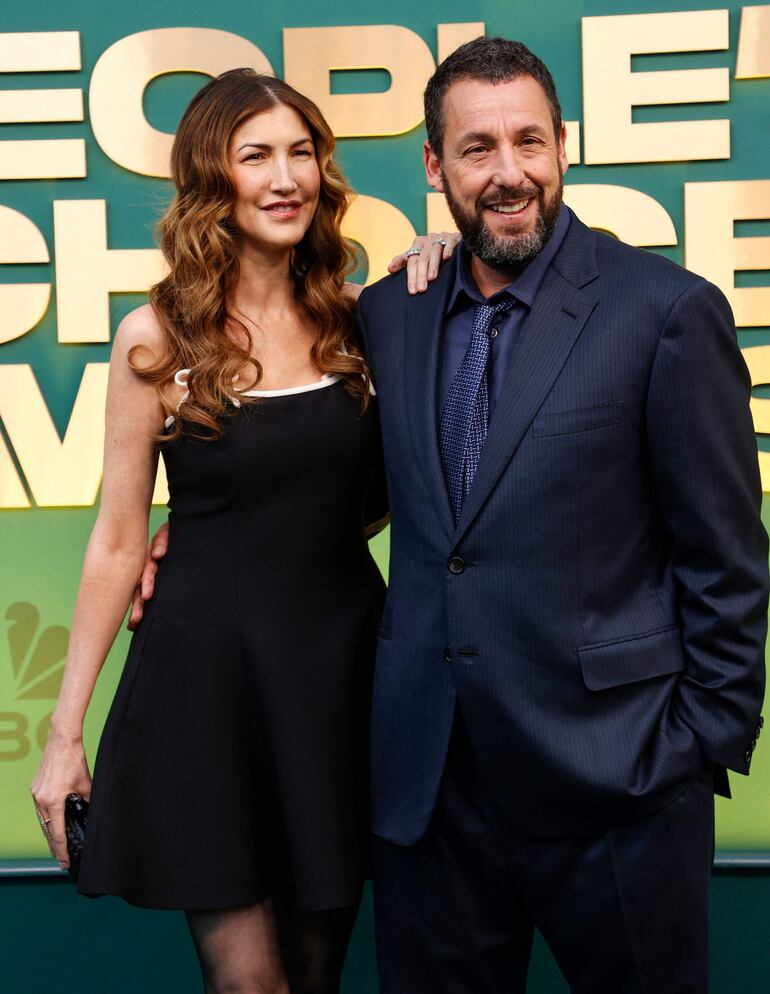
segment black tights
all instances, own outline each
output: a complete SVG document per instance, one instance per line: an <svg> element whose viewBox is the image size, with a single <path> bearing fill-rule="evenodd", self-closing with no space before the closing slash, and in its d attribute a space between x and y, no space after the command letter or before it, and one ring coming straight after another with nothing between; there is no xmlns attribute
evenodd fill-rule
<svg viewBox="0 0 770 994"><path fill-rule="evenodd" d="M290 994L339 994L340 982L350 937L358 910L357 906L323 911L309 911L293 908L287 910L279 908L277 915L279 940L289 984Z"/></svg>
<svg viewBox="0 0 770 994"><path fill-rule="evenodd" d="M245 908L207 911L188 911L186 916L202 969L206 994L338 994L342 970L358 906L324 911L306 911L278 904L277 911L269 899L259 904Z"/></svg>

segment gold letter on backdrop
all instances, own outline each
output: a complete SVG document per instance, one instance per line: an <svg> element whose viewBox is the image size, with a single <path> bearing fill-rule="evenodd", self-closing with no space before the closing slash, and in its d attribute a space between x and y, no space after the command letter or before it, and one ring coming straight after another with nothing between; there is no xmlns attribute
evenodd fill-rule
<svg viewBox="0 0 770 994"><path fill-rule="evenodd" d="M404 214L388 202L364 195L357 195L353 201L343 221L342 230L344 236L354 241L362 247L366 253L368 262L368 272L366 286L387 275L387 265L394 256L404 251L411 245L415 235L414 229Z"/></svg>
<svg viewBox="0 0 770 994"><path fill-rule="evenodd" d="M763 78L770 77L770 4L759 6L744 6L742 10L735 79Z"/></svg>
<svg viewBox="0 0 770 994"><path fill-rule="evenodd" d="M426 194L426 227L428 231L437 232L443 231L454 232L457 228L443 193L431 192Z"/></svg>
<svg viewBox="0 0 770 994"><path fill-rule="evenodd" d="M440 63L464 43L485 35L485 22L469 22L467 23L456 23L438 24L437 28L438 52L438 60Z"/></svg>
<svg viewBox="0 0 770 994"><path fill-rule="evenodd" d="M104 436L104 414L108 369L108 363L88 363L85 368L64 440L60 439L30 365L0 365L0 415L37 506L89 506L95 502L101 480Z"/></svg>
<svg viewBox="0 0 770 994"><path fill-rule="evenodd" d="M0 433L0 508L27 508L31 506L2 435Z"/></svg>
<svg viewBox="0 0 770 994"><path fill-rule="evenodd" d="M54 201L54 217L58 335L59 342L106 342L110 341L109 292L144 292L162 277L164 271L161 253L156 249L108 249L106 200L81 200L77 201Z"/></svg>
<svg viewBox="0 0 770 994"><path fill-rule="evenodd" d="M770 345L745 348L741 351L750 373L753 386L770 384ZM752 396L750 402L755 431L762 434L770 434L770 399ZM770 452L765 452L760 450L758 454L763 493L770 493Z"/></svg>
<svg viewBox="0 0 770 994"><path fill-rule="evenodd" d="M266 74L272 74L272 67L260 49L244 38L226 31L207 28L165 28L145 31L125 37L106 50L95 65L91 80L89 99L91 123L95 138L105 153L118 164L136 173L159 177L169 177L169 159L173 136L152 127L145 118L142 104L145 87L157 76L175 72L196 72L212 76L238 66L250 66Z"/></svg>
<svg viewBox="0 0 770 994"><path fill-rule="evenodd" d="M770 345L743 348L742 354L751 375L752 386L770 384ZM750 401L755 431L762 434L770 434L770 398L752 397ZM766 453L767 457L770 458L770 453Z"/></svg>
<svg viewBox="0 0 770 994"><path fill-rule="evenodd" d="M86 148L84 139L62 139L7 140L0 142L0 180L15 179L81 178L86 176ZM74 31L61 32L38 32L0 33L0 73L19 72L76 71L81 69L79 32ZM77 89L0 90L0 123L62 122L83 121L82 91Z"/></svg>
<svg viewBox="0 0 770 994"><path fill-rule="evenodd" d="M729 70L725 68L631 72L631 57L638 54L722 50L729 46L728 10L698 11L591 17L582 17L584 124L584 161L589 164L675 161L730 158L730 122L726 120L633 123L633 108L640 106L729 101Z"/></svg>
<svg viewBox="0 0 770 994"><path fill-rule="evenodd" d="M564 200L589 227L608 232L628 244L640 247L647 246L671 246L677 244L676 230L670 216L658 201L637 189L607 184L572 184L564 187Z"/></svg>
<svg viewBox="0 0 770 994"><path fill-rule="evenodd" d="M770 326L770 286L745 287L735 288L735 271L770 271L770 236L734 237L734 222L740 220L770 220L770 180L685 183L685 266L716 284L728 298L738 327Z"/></svg>
<svg viewBox="0 0 770 994"><path fill-rule="evenodd" d="M428 46L418 35L405 27L393 25L356 26L284 29L284 74L286 81L312 98L323 112L337 137L353 137L394 135L409 132L423 121L422 96L425 85L435 69L435 64ZM331 94L331 73L336 70L377 69L387 70L391 76L391 86L387 91L376 93Z"/></svg>
<svg viewBox="0 0 770 994"><path fill-rule="evenodd" d="M30 331L44 316L50 299L50 283L36 284L0 284L0 312L2 319L0 326L0 344L15 340ZM8 207L0 205L0 264L17 263L49 263L49 253L44 237L37 227L28 217Z"/></svg>

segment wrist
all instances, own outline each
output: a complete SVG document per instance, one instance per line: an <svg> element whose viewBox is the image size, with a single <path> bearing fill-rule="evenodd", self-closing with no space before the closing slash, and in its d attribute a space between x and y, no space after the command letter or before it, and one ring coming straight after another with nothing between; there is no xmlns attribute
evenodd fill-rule
<svg viewBox="0 0 770 994"><path fill-rule="evenodd" d="M75 722L67 719L54 713L51 718L51 729L48 737L53 736L61 742L71 745L82 745L82 723Z"/></svg>

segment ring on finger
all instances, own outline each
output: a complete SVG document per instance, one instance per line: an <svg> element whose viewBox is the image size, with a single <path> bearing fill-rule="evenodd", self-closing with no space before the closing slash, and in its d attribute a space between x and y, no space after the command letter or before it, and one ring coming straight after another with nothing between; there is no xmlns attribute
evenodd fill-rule
<svg viewBox="0 0 770 994"><path fill-rule="evenodd" d="M51 819L45 819L40 812L37 812L38 820L42 831L44 835L47 839L50 839L50 833L49 826Z"/></svg>
<svg viewBox="0 0 770 994"><path fill-rule="evenodd" d="M417 247L412 247L404 253L407 258L421 254L421 249Z"/></svg>
<svg viewBox="0 0 770 994"><path fill-rule="evenodd" d="M447 245L447 240L440 236L432 242L432 245L440 245L444 247Z"/></svg>

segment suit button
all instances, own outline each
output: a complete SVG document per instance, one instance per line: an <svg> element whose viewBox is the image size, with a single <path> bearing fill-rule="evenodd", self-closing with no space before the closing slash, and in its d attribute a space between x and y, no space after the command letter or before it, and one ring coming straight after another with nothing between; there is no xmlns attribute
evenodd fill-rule
<svg viewBox="0 0 770 994"><path fill-rule="evenodd" d="M465 568L464 560L458 556L453 556L448 562L448 568L451 573L457 575L461 574Z"/></svg>
<svg viewBox="0 0 770 994"><path fill-rule="evenodd" d="M445 648L443 652L443 658L446 663L451 662L452 657L451 652L449 648Z"/></svg>
<svg viewBox="0 0 770 994"><path fill-rule="evenodd" d="M757 726L760 731L764 726L764 717L760 715Z"/></svg>
<svg viewBox="0 0 770 994"><path fill-rule="evenodd" d="M752 754L751 750L747 750L744 754L744 756L743 757L746 763L750 763L752 758Z"/></svg>

